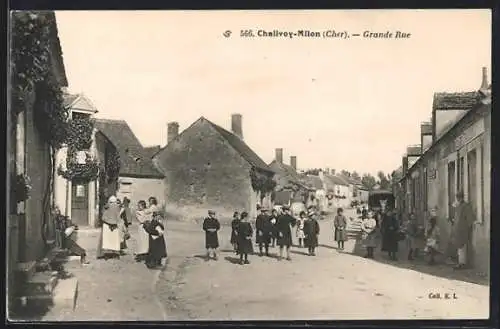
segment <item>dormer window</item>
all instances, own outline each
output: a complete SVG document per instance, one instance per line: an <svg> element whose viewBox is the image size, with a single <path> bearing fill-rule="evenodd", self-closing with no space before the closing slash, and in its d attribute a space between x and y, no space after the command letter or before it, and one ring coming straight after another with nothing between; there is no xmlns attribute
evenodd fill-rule
<svg viewBox="0 0 500 329"><path fill-rule="evenodd" d="M73 110L72 114L72 118L73 120L77 120L88 119L90 116L90 114L78 112L74 112Z"/></svg>

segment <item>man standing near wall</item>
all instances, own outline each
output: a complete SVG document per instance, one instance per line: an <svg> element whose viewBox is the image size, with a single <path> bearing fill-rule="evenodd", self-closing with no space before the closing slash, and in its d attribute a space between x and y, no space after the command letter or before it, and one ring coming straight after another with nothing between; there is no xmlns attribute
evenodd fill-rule
<svg viewBox="0 0 500 329"><path fill-rule="evenodd" d="M457 205L455 211L455 218L452 229L452 239L454 246L457 250L458 256L458 263L455 269L464 269L467 265L467 248L471 240L473 224L475 221L473 209L469 203L465 201L463 190L456 193Z"/></svg>

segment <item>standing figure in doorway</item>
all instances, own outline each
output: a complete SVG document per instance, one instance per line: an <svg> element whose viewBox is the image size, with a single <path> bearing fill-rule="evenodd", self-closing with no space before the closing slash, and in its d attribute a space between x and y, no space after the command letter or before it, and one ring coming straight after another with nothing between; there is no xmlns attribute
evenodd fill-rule
<svg viewBox="0 0 500 329"><path fill-rule="evenodd" d="M400 237L399 224L394 211L392 207L388 204L384 210L382 216L381 230L382 238L382 251L388 252L389 258L395 261L397 260L397 255Z"/></svg>
<svg viewBox="0 0 500 329"><path fill-rule="evenodd" d="M432 207L431 214L429 220L429 227L426 235L427 239L426 244L426 249L430 257L429 261L429 265L435 265L435 258L440 252L440 232L437 223L436 209Z"/></svg>
<svg viewBox="0 0 500 329"><path fill-rule="evenodd" d="M463 191L458 191L456 195L457 204L455 210L455 217L452 228L452 239L454 248L457 250L458 256L458 263L455 267L455 269L463 269L467 267L468 263L467 255L468 251L467 248L472 238L473 225L475 221L474 213L471 204L465 201Z"/></svg>
<svg viewBox="0 0 500 329"><path fill-rule="evenodd" d="M344 243L347 239L346 229L347 225L347 220L345 216L343 214L343 209L338 207L337 214L334 219L335 237L335 241L337 241L338 247L338 249L343 250L344 248Z"/></svg>
<svg viewBox="0 0 500 329"><path fill-rule="evenodd" d="M292 244L292 240L291 227L296 226L296 219L290 215L290 209L287 205L282 207L283 213L278 216L276 226L278 237L278 244L280 248L280 254L278 260L282 261L283 255L283 249L286 248L286 255L287 255L286 259L291 261L290 252L290 248Z"/></svg>
<svg viewBox="0 0 500 329"><path fill-rule="evenodd" d="M248 259L248 254L252 253L253 251L252 239L253 231L252 227L248 220L248 212L241 212L241 220L239 224L238 231L238 252L240 256L240 263L241 265L250 263Z"/></svg>
<svg viewBox="0 0 500 329"><path fill-rule="evenodd" d="M233 219L231 223L231 228L232 228L231 232L230 243L231 243L236 254L237 256L238 254L238 248L237 244L238 240L238 230L240 221L240 216L239 212L235 211L233 215Z"/></svg>
<svg viewBox="0 0 500 329"><path fill-rule="evenodd" d="M209 209L208 213L208 217L205 218L203 224L203 229L205 232L205 245L207 252L206 261L210 260L211 252L213 253L213 259L217 261L217 249L219 246L218 236L218 232L220 229L220 224L218 220L215 216L215 211Z"/></svg>
<svg viewBox="0 0 500 329"><path fill-rule="evenodd" d="M263 207L260 209L262 213L257 216L255 226L256 224L256 242L259 247L259 256L263 256L263 249L265 249L266 256L269 256L269 245L271 241L272 227L270 220L267 214L267 209Z"/></svg>
<svg viewBox="0 0 500 329"><path fill-rule="evenodd" d="M304 223L304 232L305 240L304 238L305 245L308 249L309 256L316 256L315 250L318 245L318 238L320 231L320 227L318 221L317 222L315 211L308 212L308 219Z"/></svg>

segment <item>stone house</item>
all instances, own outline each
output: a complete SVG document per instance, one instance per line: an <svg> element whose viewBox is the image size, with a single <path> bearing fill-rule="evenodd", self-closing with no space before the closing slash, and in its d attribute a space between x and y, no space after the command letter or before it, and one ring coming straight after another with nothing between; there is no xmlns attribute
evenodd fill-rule
<svg viewBox="0 0 500 329"><path fill-rule="evenodd" d="M120 199L127 197L131 202L131 207L134 208L139 200L146 200L153 195L158 199L159 205L165 205L165 191L164 176L153 164L151 150L146 150L135 135L125 120L95 119L95 127L98 134L97 143L102 144L106 140L110 141L116 148L120 161L120 166L115 194ZM102 192L108 197L110 193ZM113 191L113 186L109 188Z"/></svg>
<svg viewBox="0 0 500 329"><path fill-rule="evenodd" d="M225 129L203 117L201 117L179 134L177 122L169 124L167 145L161 149L154 155L153 160L157 167L165 174L166 192L166 197L170 206L175 207L175 211L179 212L190 218L199 218L206 215L208 209L214 209L220 218L231 218L234 211L247 211L252 219L256 217L256 205L260 203L269 203L270 195L259 192L256 184L256 179L262 182L272 181L274 173L269 167L243 140L242 123L242 116L238 114L232 114L232 132Z"/></svg>
<svg viewBox="0 0 500 329"><path fill-rule="evenodd" d="M404 196L405 212L413 211L421 222L426 223L429 209L436 206L443 243L446 247L449 240L451 227L449 221L454 215L455 194L459 190L463 190L466 200L471 203L476 215L476 221L469 250L469 260L474 267L484 273L489 273L490 237L491 169L491 85L488 86L486 72L483 68L483 81L479 91L463 93L438 93L434 95L432 129L433 142L420 156L411 167L408 163L407 156L403 157L403 177L400 182L400 187ZM437 113L450 110L454 115L440 115Z"/></svg>
<svg viewBox="0 0 500 329"><path fill-rule="evenodd" d="M274 179L276 183L273 202L278 205L290 205L295 202L300 202L305 203L311 189L301 183L301 179L297 171L297 156L290 156L290 165L285 164L283 161L283 149L278 147L275 151L275 159L268 165L275 172Z"/></svg>
<svg viewBox="0 0 500 329"><path fill-rule="evenodd" d="M349 192L349 183L344 180L340 176L328 174L325 173L321 176L323 180L326 190L327 199L326 208L328 212L334 212L338 207L345 208L348 206L348 200L347 196Z"/></svg>

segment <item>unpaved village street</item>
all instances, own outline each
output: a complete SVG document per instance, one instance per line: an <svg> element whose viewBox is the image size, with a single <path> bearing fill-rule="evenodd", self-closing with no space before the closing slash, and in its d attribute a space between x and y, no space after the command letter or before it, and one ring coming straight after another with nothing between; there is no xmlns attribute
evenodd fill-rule
<svg viewBox="0 0 500 329"><path fill-rule="evenodd" d="M123 256L121 260L103 261L95 260L93 246L96 241L95 234L87 238L86 244L93 264L75 271L79 281L79 293L76 310L72 313L62 314L54 310L45 316L46 320L181 320L282 320L305 319L415 319L488 318L489 286L472 283L468 279L455 280L453 275L466 276L464 272L457 274L445 264L431 269L422 262L410 266L401 253L400 262L394 263L385 260L385 255L378 253L375 260L369 260L355 254L354 240L348 241L343 252L335 248L331 219L321 221L320 245L316 257L306 256L306 249L292 248L292 261L279 261L274 257L250 256L251 265L236 265L237 259L229 244L230 228L224 225L219 235L222 248L217 261L205 261L204 234L200 224L171 221L167 223L169 260L164 270L147 270L143 264L134 262L132 255ZM429 293L444 295L448 293L457 299L429 299ZM273 248L270 253L275 257L279 248ZM131 238L130 248L133 253L134 243Z"/></svg>

